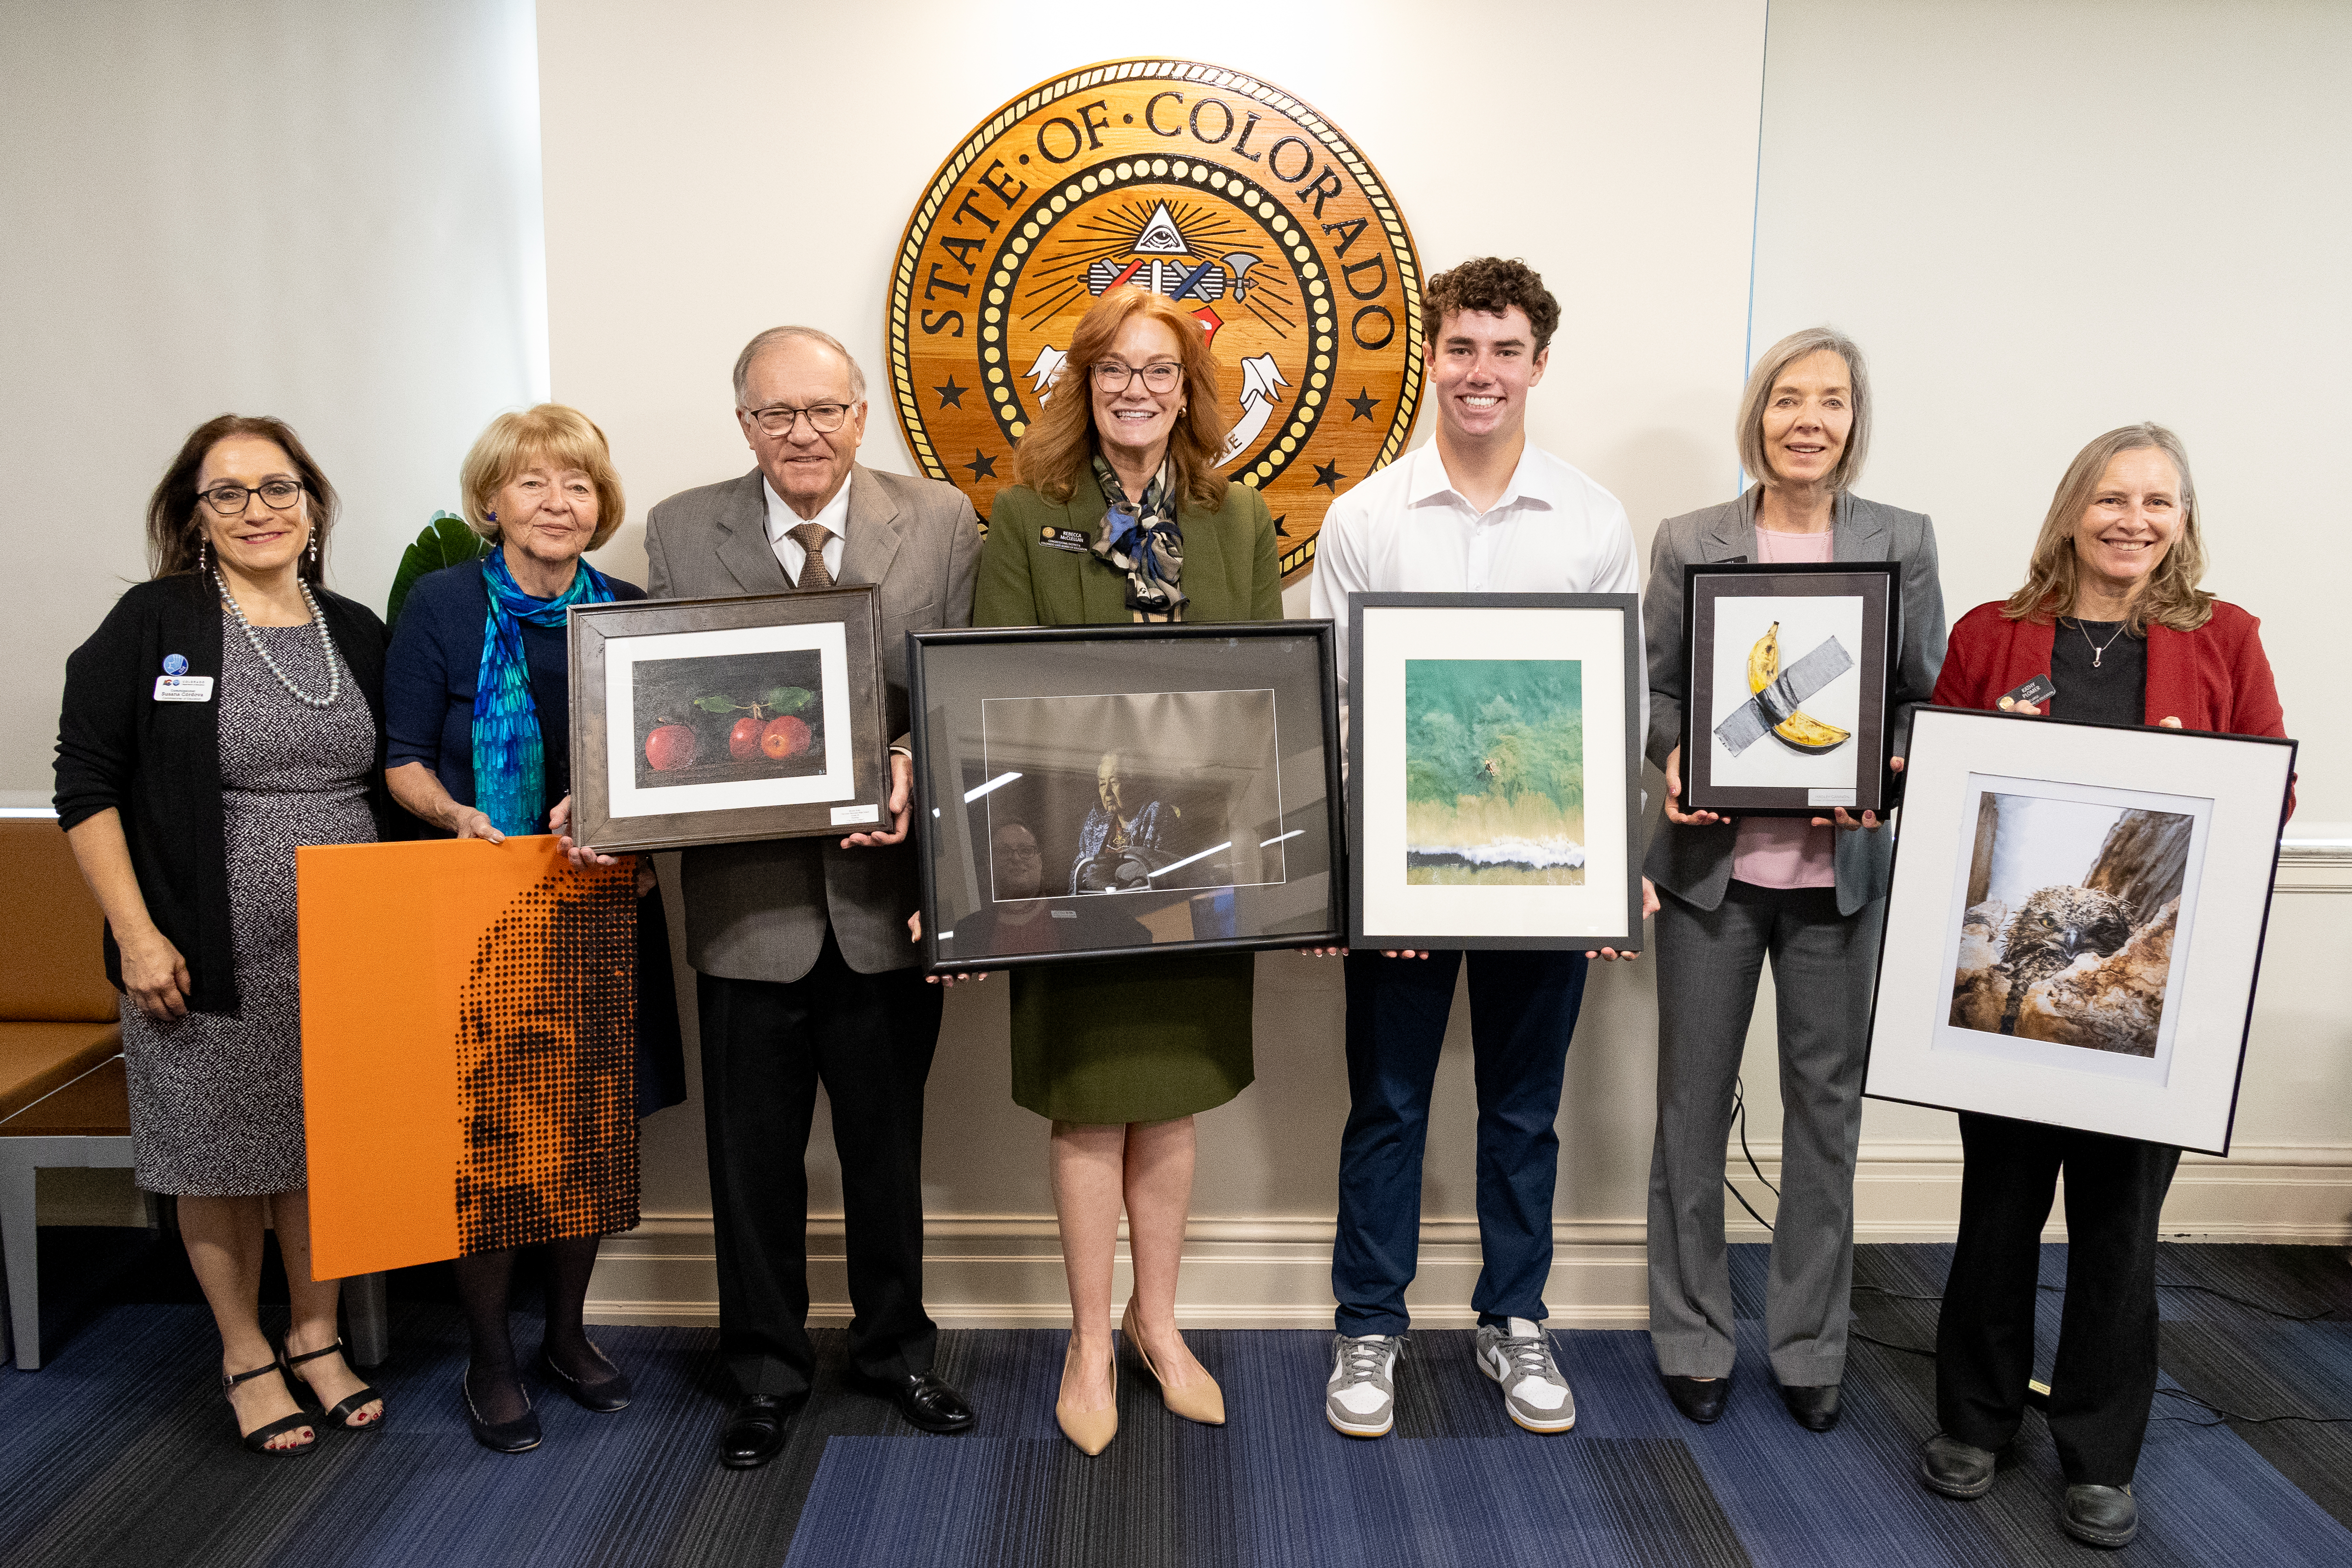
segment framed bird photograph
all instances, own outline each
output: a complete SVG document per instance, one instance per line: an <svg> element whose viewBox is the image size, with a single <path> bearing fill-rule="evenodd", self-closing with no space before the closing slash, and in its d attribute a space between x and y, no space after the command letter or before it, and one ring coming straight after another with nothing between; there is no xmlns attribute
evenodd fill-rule
<svg viewBox="0 0 2352 1568"><path fill-rule="evenodd" d="M1884 813L1891 804L1894 780L1887 768L1887 692L1901 631L1896 563L1837 563L1815 564L1692 563L1685 568L1685 658L1687 679L1681 756L1683 808L1738 816L1817 816L1838 807Z"/></svg>
<svg viewBox="0 0 2352 1568"><path fill-rule="evenodd" d="M1375 593L1349 595L1350 946L1398 949L1639 947L1642 936L1639 872L1643 665L1634 595Z"/></svg>
<svg viewBox="0 0 2352 1568"><path fill-rule="evenodd" d="M909 671L923 873L923 942L934 974L1127 953L1323 945L1341 938L1343 871L1331 623L1287 622L940 630L911 634Z"/></svg>
<svg viewBox="0 0 2352 1568"><path fill-rule="evenodd" d="M857 831L881 823L887 783L878 626L872 586L856 586L752 597L626 601L575 607L569 619L574 837L609 852L662 849L711 843Z"/></svg>
<svg viewBox="0 0 2352 1568"><path fill-rule="evenodd" d="M2294 742L1927 708L1916 712L1872 1027L1865 1093L1879 1098L2060 1125L2226 1155L2295 752Z"/></svg>

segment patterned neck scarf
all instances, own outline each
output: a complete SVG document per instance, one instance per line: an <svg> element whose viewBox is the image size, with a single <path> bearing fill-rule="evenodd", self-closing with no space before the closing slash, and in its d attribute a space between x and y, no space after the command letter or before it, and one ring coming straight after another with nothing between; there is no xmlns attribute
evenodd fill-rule
<svg viewBox="0 0 2352 1568"><path fill-rule="evenodd" d="M541 733L520 632L521 623L545 627L563 627L573 604L611 602L615 597L607 580L583 559L564 593L546 601L526 595L512 576L499 548L482 558L481 572L488 595L488 611L472 720L472 738L476 803L503 835L544 833L548 808Z"/></svg>
<svg viewBox="0 0 2352 1568"><path fill-rule="evenodd" d="M1098 452L1093 458L1093 471L1108 504L1100 532L1089 546L1094 555L1127 576L1127 605L1138 621L1179 621L1187 597L1180 586L1182 565L1182 536L1177 521L1171 463L1164 460L1139 503L1128 500L1122 484L1107 460Z"/></svg>

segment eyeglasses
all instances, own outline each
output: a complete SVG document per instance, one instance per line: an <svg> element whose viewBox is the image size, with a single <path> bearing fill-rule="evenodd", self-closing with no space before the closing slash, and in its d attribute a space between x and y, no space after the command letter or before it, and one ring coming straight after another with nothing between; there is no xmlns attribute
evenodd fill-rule
<svg viewBox="0 0 2352 1568"><path fill-rule="evenodd" d="M800 417L805 416L813 431L818 434L829 434L838 431L845 423L850 405L837 403L822 403L805 408L774 405L750 412L750 416L763 433L772 437L782 437L790 435Z"/></svg>
<svg viewBox="0 0 2352 1568"><path fill-rule="evenodd" d="M223 516L236 516L244 511L254 490L236 483L225 483L200 493L200 498ZM303 493L304 486L291 479L273 479L259 485L257 492L271 510L284 510L292 507Z"/></svg>
<svg viewBox="0 0 2352 1568"><path fill-rule="evenodd" d="M1042 858L1040 848L1033 845L1007 845L998 849L998 858L1010 862L1034 861Z"/></svg>
<svg viewBox="0 0 2352 1568"><path fill-rule="evenodd" d="M1148 390L1156 395L1174 391L1181 380L1182 367L1174 362L1158 362L1138 368L1113 361L1100 361L1091 367L1092 380L1097 390L1113 394L1126 391L1137 375L1140 375Z"/></svg>

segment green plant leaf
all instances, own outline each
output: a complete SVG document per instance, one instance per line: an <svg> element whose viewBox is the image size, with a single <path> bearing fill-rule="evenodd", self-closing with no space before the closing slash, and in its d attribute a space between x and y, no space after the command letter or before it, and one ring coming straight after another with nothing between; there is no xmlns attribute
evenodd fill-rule
<svg viewBox="0 0 2352 1568"><path fill-rule="evenodd" d="M457 514L436 510L428 525L405 550L390 589L385 619L388 626L396 621L405 599L417 579L430 572L479 559L492 547L475 533Z"/></svg>

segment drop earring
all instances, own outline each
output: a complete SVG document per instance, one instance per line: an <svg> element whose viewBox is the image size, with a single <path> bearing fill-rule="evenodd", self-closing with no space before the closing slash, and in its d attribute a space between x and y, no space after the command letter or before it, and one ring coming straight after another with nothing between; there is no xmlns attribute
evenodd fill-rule
<svg viewBox="0 0 2352 1568"><path fill-rule="evenodd" d="M310 564L315 573L318 565L320 550L319 533L314 526L309 544L308 552Z"/></svg>
<svg viewBox="0 0 2352 1568"><path fill-rule="evenodd" d="M199 552L198 571L201 575L208 571L208 536L200 530L199 534Z"/></svg>

